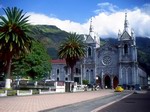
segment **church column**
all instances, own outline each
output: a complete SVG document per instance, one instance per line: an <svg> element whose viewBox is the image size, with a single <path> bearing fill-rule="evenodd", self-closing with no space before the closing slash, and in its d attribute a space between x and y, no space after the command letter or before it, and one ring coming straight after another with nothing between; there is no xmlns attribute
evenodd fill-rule
<svg viewBox="0 0 150 112"><path fill-rule="evenodd" d="M137 84L137 76L135 66L133 63L133 83L134 85Z"/></svg>
<svg viewBox="0 0 150 112"><path fill-rule="evenodd" d="M137 63L137 48L135 46L135 60Z"/></svg>
<svg viewBox="0 0 150 112"><path fill-rule="evenodd" d="M137 53L136 46L133 46L132 49L132 60L133 62L137 62Z"/></svg>
<svg viewBox="0 0 150 112"><path fill-rule="evenodd" d="M134 50L135 52L134 47L131 47L132 59L133 63L135 60L135 55Z"/></svg>
<svg viewBox="0 0 150 112"><path fill-rule="evenodd" d="M128 85L128 69L126 69L126 85Z"/></svg>
<svg viewBox="0 0 150 112"><path fill-rule="evenodd" d="M85 65L85 60L84 58L83 69L83 77L85 80L86 76Z"/></svg>
<svg viewBox="0 0 150 112"><path fill-rule="evenodd" d="M80 82L82 86L82 82L83 72L83 68L82 67L83 65L81 63L80 67L81 71L80 78L81 81Z"/></svg>
<svg viewBox="0 0 150 112"><path fill-rule="evenodd" d="M122 53L121 46L119 46L119 63L121 61L121 57Z"/></svg>
<svg viewBox="0 0 150 112"><path fill-rule="evenodd" d="M122 85L122 67L120 63L119 66L119 85Z"/></svg>
<svg viewBox="0 0 150 112"><path fill-rule="evenodd" d="M136 79L136 84L140 84L139 81L140 81L139 78L140 78L138 72L138 65L136 63L135 67L136 77L137 81Z"/></svg>
<svg viewBox="0 0 150 112"><path fill-rule="evenodd" d="M91 71L90 69L88 73L89 79L89 83L91 83Z"/></svg>
<svg viewBox="0 0 150 112"><path fill-rule="evenodd" d="M94 61L95 67L94 73L95 79L94 77L95 81L96 84L96 78L97 72L96 59L96 48L94 48L94 53L95 51L94 55L95 54L94 58L95 60L94 59L95 63Z"/></svg>
<svg viewBox="0 0 150 112"><path fill-rule="evenodd" d="M115 77L111 76L111 89L115 88L113 86L113 78Z"/></svg>
<svg viewBox="0 0 150 112"><path fill-rule="evenodd" d="M104 87L104 73L102 68L101 76L101 80L102 90Z"/></svg>

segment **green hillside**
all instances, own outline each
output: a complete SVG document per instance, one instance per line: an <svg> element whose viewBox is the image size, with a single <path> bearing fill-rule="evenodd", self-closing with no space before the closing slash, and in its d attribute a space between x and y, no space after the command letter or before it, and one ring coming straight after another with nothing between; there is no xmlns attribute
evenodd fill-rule
<svg viewBox="0 0 150 112"><path fill-rule="evenodd" d="M32 28L31 29L33 33L32 36L33 37L37 39L43 43L47 49L48 54L54 59L58 58L57 55L57 50L60 43L61 42L67 37L68 33L64 31L63 31L57 27L56 26L48 25L34 25L30 27Z"/></svg>

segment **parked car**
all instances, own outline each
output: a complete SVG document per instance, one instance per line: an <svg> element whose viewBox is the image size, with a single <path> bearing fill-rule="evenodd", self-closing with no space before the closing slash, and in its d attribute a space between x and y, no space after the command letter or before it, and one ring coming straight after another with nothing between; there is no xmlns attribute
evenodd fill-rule
<svg viewBox="0 0 150 112"><path fill-rule="evenodd" d="M117 86L115 89L115 92L121 92L125 90L121 87L121 86Z"/></svg>

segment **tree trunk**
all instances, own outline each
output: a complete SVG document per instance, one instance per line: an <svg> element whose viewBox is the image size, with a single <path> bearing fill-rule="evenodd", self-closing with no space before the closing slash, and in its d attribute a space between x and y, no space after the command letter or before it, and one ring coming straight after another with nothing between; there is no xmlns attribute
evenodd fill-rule
<svg viewBox="0 0 150 112"><path fill-rule="evenodd" d="M74 71L72 66L71 69L71 81L74 81Z"/></svg>
<svg viewBox="0 0 150 112"><path fill-rule="evenodd" d="M7 62L7 71L6 75L5 88L10 89L11 87L11 83L12 81L10 77L11 71L11 64L12 58L10 58Z"/></svg>

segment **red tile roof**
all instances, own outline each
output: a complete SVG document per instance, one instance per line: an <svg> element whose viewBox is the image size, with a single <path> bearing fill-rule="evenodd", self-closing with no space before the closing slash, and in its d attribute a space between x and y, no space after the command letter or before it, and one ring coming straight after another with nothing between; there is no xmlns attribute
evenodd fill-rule
<svg viewBox="0 0 150 112"><path fill-rule="evenodd" d="M54 64L66 64L66 63L65 59L57 59L55 60L51 60L51 63Z"/></svg>

